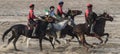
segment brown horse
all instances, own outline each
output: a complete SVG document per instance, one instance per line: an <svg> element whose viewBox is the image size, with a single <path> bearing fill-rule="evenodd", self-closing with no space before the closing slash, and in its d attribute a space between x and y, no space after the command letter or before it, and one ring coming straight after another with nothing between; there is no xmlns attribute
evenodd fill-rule
<svg viewBox="0 0 120 54"><path fill-rule="evenodd" d="M80 37L81 41L81 42L86 49L87 47L87 51L88 49L87 45L91 46L92 48L93 46L87 43L85 39L85 36L83 35L85 35L98 38L101 42L100 43L100 44L104 42L103 41L101 38L102 36L107 35L107 37L105 41L105 44L108 40L109 34L108 33L104 33L105 29L105 25L106 21L113 21L113 17L112 17L108 14L105 12L104 13L97 17L97 21L96 22L94 32L95 30L95 34L90 34L89 32L89 28L87 28L86 24L79 24L74 27L73 26L73 31L76 35Z"/></svg>

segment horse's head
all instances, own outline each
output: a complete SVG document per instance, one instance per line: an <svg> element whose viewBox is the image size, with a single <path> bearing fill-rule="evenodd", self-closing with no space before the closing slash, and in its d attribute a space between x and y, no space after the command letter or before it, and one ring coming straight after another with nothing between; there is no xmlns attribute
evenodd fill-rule
<svg viewBox="0 0 120 54"><path fill-rule="evenodd" d="M83 12L79 10L74 10L68 9L68 12L66 14L69 16L74 16L79 15Z"/></svg>
<svg viewBox="0 0 120 54"><path fill-rule="evenodd" d="M53 19L53 17L48 15L43 15L45 16L39 16L43 19L37 20L37 22L41 22L42 21L50 23L53 22L54 17Z"/></svg>
<svg viewBox="0 0 120 54"><path fill-rule="evenodd" d="M49 22L49 23L53 22L55 18L49 15L46 15L45 17L45 21Z"/></svg>
<svg viewBox="0 0 120 54"><path fill-rule="evenodd" d="M113 17L111 16L106 12L105 12L99 16L103 17L105 20L112 21L113 21Z"/></svg>

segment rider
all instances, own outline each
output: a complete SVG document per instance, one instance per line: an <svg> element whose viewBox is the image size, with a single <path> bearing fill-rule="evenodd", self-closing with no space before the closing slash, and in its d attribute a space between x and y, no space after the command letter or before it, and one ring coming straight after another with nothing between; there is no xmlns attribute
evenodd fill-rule
<svg viewBox="0 0 120 54"><path fill-rule="evenodd" d="M50 9L48 14L53 17L56 18L54 10L56 8L54 6L50 6L49 9ZM55 20L49 24L48 27L49 28L53 29L54 25L53 27L53 23L55 23Z"/></svg>
<svg viewBox="0 0 120 54"><path fill-rule="evenodd" d="M48 25L51 30L51 33L54 35L56 35L55 29L53 23L56 23L54 22L59 19L56 18L56 15L54 11L55 7L54 6L50 6L49 9L50 9L49 14L50 16L54 17L54 18L53 22L52 22Z"/></svg>
<svg viewBox="0 0 120 54"><path fill-rule="evenodd" d="M50 10L49 12L50 16L55 17L55 12L54 11L55 7L54 6L50 6L49 10L50 8Z"/></svg>
<svg viewBox="0 0 120 54"><path fill-rule="evenodd" d="M94 12L92 10L93 5L91 4L87 4L87 10L85 12L85 20L88 26L89 28L90 26L90 32L91 34L94 33L94 26L96 22L97 14Z"/></svg>
<svg viewBox="0 0 120 54"><path fill-rule="evenodd" d="M61 17L62 17L62 16L64 13L62 9L64 2L62 1L60 1L58 6L57 7L57 15Z"/></svg>
<svg viewBox="0 0 120 54"><path fill-rule="evenodd" d="M30 8L28 18L28 25L30 26L30 30L33 29L32 36L36 36L35 32L36 28L36 21L35 23L34 19L40 19L38 18L34 15L34 7L35 5L34 4L30 4L29 7Z"/></svg>

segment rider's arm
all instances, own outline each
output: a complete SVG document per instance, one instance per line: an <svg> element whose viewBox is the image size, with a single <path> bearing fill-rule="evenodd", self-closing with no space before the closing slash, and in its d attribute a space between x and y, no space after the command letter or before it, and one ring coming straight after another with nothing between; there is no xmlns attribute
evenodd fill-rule
<svg viewBox="0 0 120 54"><path fill-rule="evenodd" d="M86 17L86 12L85 15L85 20L88 24L89 23L91 22L89 21L87 15Z"/></svg>

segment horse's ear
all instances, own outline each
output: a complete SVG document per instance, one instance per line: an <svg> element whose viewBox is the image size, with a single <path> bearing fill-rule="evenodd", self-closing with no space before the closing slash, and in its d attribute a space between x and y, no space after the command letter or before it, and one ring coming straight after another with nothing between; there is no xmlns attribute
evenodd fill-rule
<svg viewBox="0 0 120 54"><path fill-rule="evenodd" d="M70 8L67 9L70 10Z"/></svg>
<svg viewBox="0 0 120 54"><path fill-rule="evenodd" d="M104 10L103 14L107 14L107 10Z"/></svg>
<svg viewBox="0 0 120 54"><path fill-rule="evenodd" d="M71 11L70 7L69 9L68 7L68 11Z"/></svg>
<svg viewBox="0 0 120 54"><path fill-rule="evenodd" d="M104 15L107 13L104 11L103 14Z"/></svg>

